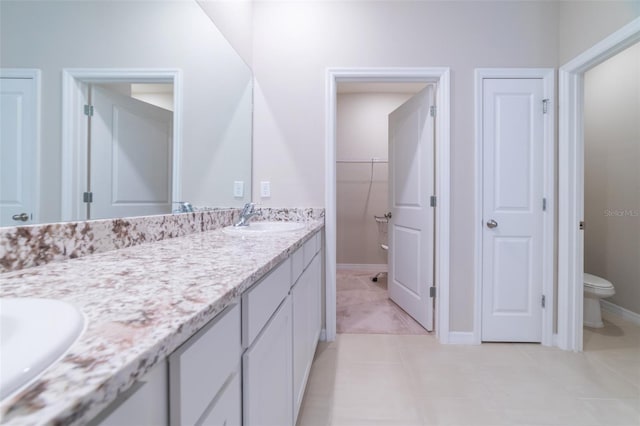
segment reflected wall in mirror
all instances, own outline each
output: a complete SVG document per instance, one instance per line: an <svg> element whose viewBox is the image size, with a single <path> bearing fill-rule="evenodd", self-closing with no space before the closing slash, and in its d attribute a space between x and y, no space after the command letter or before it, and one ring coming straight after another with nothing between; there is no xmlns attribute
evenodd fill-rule
<svg viewBox="0 0 640 426"><path fill-rule="evenodd" d="M77 164L79 158L65 158L63 134L62 82L63 69L143 70L174 69L180 72L181 87L173 102L176 109L172 124L181 141L176 168L159 174L161 180L169 176L174 183L169 201L188 201L197 207L237 207L250 200L251 168L252 76L249 68L195 1L96 1L86 2L1 0L0 5L0 59L3 117L0 123L2 158L1 178L2 226L84 219L76 212L62 214L74 210L64 205L62 193L77 190L63 187L64 164ZM32 151L8 150L13 131L4 110L18 103L12 86L15 81L3 78L21 70L34 73L39 83L34 84L36 106L33 133L35 141ZM15 176L26 176L33 182L33 210L25 222L5 218L9 209L5 206L17 200ZM30 157L33 170L28 173L16 161L20 158ZM243 196L234 195L235 182L244 182Z"/></svg>

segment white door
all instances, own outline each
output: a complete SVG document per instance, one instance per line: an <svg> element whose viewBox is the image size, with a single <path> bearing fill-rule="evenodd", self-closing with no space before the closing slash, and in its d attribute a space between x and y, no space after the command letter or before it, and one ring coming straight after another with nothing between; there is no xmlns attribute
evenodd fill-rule
<svg viewBox="0 0 640 426"><path fill-rule="evenodd" d="M543 195L543 79L530 78L526 79L483 79L482 117L483 175L482 294L482 341L540 342L542 337L542 315Z"/></svg>
<svg viewBox="0 0 640 426"><path fill-rule="evenodd" d="M1 76L0 81L0 226L12 226L23 225L32 223L35 215L37 179L37 148L36 144L37 112L36 90L37 86L35 78L17 78Z"/></svg>
<svg viewBox="0 0 640 426"><path fill-rule="evenodd" d="M430 114L430 107L434 105L435 85L429 85L389 115L389 194L392 216L389 222L388 281L388 292L391 299L429 331L433 330L433 300L429 291L434 282L434 209L429 202L434 193L434 118Z"/></svg>
<svg viewBox="0 0 640 426"><path fill-rule="evenodd" d="M172 139L173 117L172 112L126 96L104 87L93 85L91 89L91 102L94 108L94 114L91 118L90 143L90 188L93 198L90 208L90 218L93 219L170 213L172 197Z"/></svg>

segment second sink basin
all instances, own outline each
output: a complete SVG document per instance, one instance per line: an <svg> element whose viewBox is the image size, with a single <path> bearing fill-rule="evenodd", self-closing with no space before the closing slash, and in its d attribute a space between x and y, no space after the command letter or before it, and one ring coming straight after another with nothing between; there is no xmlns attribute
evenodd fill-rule
<svg viewBox="0 0 640 426"><path fill-rule="evenodd" d="M256 235L280 233L287 232L291 232L303 229L305 227L305 223L299 222L287 222L266 221L262 222L250 222L248 226L243 226L237 227L231 226L223 228L223 232L233 235Z"/></svg>
<svg viewBox="0 0 640 426"><path fill-rule="evenodd" d="M81 334L84 328L85 319L81 311L68 302L52 299L26 298L2 298L0 302L0 401L33 380L48 367L60 358Z"/></svg>

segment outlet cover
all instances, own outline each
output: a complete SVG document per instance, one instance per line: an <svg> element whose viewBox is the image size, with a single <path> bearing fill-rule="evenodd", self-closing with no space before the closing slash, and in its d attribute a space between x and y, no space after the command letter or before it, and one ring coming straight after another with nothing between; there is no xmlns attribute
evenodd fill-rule
<svg viewBox="0 0 640 426"><path fill-rule="evenodd" d="M261 192L261 197L265 198L271 196L270 182L268 181L261 181L261 186L260 184Z"/></svg>
<svg viewBox="0 0 640 426"><path fill-rule="evenodd" d="M244 196L244 182L242 181L234 181L233 192L234 197L238 197L241 198Z"/></svg>

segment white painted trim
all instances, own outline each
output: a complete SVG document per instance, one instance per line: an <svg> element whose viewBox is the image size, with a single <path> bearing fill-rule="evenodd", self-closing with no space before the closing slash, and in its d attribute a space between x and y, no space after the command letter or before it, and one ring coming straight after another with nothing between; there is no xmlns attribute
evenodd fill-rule
<svg viewBox="0 0 640 426"><path fill-rule="evenodd" d="M436 333L441 343L449 343L449 276L450 180L450 69L445 67L437 68L327 68L325 122L325 188L326 282L326 340L335 340L336 331L336 162L336 82L438 82L436 98L438 109L436 120L436 195L438 199L436 210L436 285L438 289L438 296L435 303Z"/></svg>
<svg viewBox="0 0 640 426"><path fill-rule="evenodd" d="M347 264L341 263L336 265L336 270L355 270L371 272L387 272L388 264Z"/></svg>
<svg viewBox="0 0 640 426"><path fill-rule="evenodd" d="M481 342L476 341L475 332L460 332L450 331L448 337L448 344L472 345L477 345Z"/></svg>
<svg viewBox="0 0 640 426"><path fill-rule="evenodd" d="M86 123L82 118L82 106L86 97L84 88L87 83L104 83L119 82L142 83L172 83L174 94L173 123L172 180L172 201L181 201L181 166L183 107L183 92L182 71L178 69L124 69L102 68L89 68L85 69L62 69L62 168L61 219L65 221L86 219L82 203L79 196L84 190L87 177L83 166L86 155L86 149L75 141L83 140L87 133Z"/></svg>
<svg viewBox="0 0 640 426"><path fill-rule="evenodd" d="M636 325L640 326L640 314L636 313L604 299L600 299L602 311L603 310L621 317L626 320Z"/></svg>
<svg viewBox="0 0 640 426"><path fill-rule="evenodd" d="M482 339L481 333L482 315L482 254L483 218L482 204L483 200L483 176L482 133L483 89L482 80L486 78L538 78L543 80L543 97L550 100L550 107L544 116L543 133L544 137L543 160L543 194L547 201L546 210L543 217L543 273L543 286L542 291L546 298L546 307L543 311L542 322L542 344L546 346L553 346L554 288L554 270L555 194L555 139L554 135L555 129L554 97L555 89L555 70L551 68L477 68L475 72L475 153L476 164L475 187L475 247L474 324L473 329L474 343L480 344Z"/></svg>
<svg viewBox="0 0 640 426"><path fill-rule="evenodd" d="M583 347L583 276L584 248L583 233L577 228L584 215L584 178L583 95L583 76L585 72L640 40L640 18L637 18L561 67L559 71L559 121L558 168L558 347L568 350L581 351Z"/></svg>
<svg viewBox="0 0 640 426"><path fill-rule="evenodd" d="M41 214L40 209L41 201L40 197L41 193L41 128L42 107L42 95L41 91L42 85L42 73L40 69L28 68L0 68L0 77L7 78L22 78L33 79L35 87L35 103L36 115L35 119L36 123L35 132L35 155L34 186L33 203L34 212L31 223L39 223Z"/></svg>

